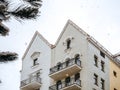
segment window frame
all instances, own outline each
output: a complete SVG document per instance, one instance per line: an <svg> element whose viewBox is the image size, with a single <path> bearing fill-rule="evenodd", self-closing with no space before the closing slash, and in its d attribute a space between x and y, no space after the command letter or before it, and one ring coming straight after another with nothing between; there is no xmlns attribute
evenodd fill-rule
<svg viewBox="0 0 120 90"><path fill-rule="evenodd" d="M105 72L105 62L101 60L101 71Z"/></svg>
<svg viewBox="0 0 120 90"><path fill-rule="evenodd" d="M38 58L34 58L36 59L33 59L33 66L39 65L38 64Z"/></svg>
<svg viewBox="0 0 120 90"><path fill-rule="evenodd" d="M113 70L113 73L114 77L117 77L117 72Z"/></svg>
<svg viewBox="0 0 120 90"><path fill-rule="evenodd" d="M70 48L71 43L71 39L69 37L66 41L66 45L67 47L65 48L70 49L71 47Z"/></svg>
<svg viewBox="0 0 120 90"><path fill-rule="evenodd" d="M100 54L104 59L105 57L105 52L104 54L101 50L100 53Z"/></svg>
<svg viewBox="0 0 120 90"><path fill-rule="evenodd" d="M115 87L114 90L117 90Z"/></svg>
<svg viewBox="0 0 120 90"><path fill-rule="evenodd" d="M98 75L94 73L94 84L98 86Z"/></svg>
<svg viewBox="0 0 120 90"><path fill-rule="evenodd" d="M105 80L101 78L101 89L104 90L105 90Z"/></svg>
<svg viewBox="0 0 120 90"><path fill-rule="evenodd" d="M94 64L97 68L98 66L98 59L97 55L94 55Z"/></svg>

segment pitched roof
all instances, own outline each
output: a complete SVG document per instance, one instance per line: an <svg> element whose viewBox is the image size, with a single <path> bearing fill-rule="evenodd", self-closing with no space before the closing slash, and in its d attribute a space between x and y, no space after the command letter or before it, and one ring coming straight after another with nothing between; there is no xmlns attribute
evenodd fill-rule
<svg viewBox="0 0 120 90"><path fill-rule="evenodd" d="M52 49L55 48L61 38L65 31L68 25L72 25L75 29L76 27L76 31L77 30L85 36L89 42L95 46L97 48L106 54L114 63L120 67L120 61L118 61L118 60L114 58L113 54L112 54L105 48L97 41L91 36L84 31L78 26L70 20L68 20L66 24L63 29L63 30L59 36L55 44L55 45L50 44L38 31L36 31L30 43L23 56L22 58L23 60L26 55L34 40L37 35Z"/></svg>
<svg viewBox="0 0 120 90"><path fill-rule="evenodd" d="M118 62L118 59L117 61L114 57L113 59L113 54L110 52L105 48L97 41L91 36L84 31L78 26L73 22L70 20L68 20L66 24L63 29L63 30L59 36L54 46L55 47L58 43L65 31L68 25L72 25L75 29L76 27L76 31L77 30L85 36L89 42L95 46L97 48L102 51L115 63L120 67L120 62Z"/></svg>
<svg viewBox="0 0 120 90"><path fill-rule="evenodd" d="M75 29L76 27L76 31L77 30L85 36L89 42L90 42L96 47L101 50L105 52L108 56L109 57L111 58L112 54L106 49L97 41L91 36L84 31L78 26L73 22L70 20L68 20L63 30L58 38L56 44L55 42L55 47L57 45L60 39L64 33L68 25L72 25Z"/></svg>
<svg viewBox="0 0 120 90"><path fill-rule="evenodd" d="M24 59L31 46L34 41L37 35L38 36L47 44L45 45L48 45L51 49L51 45L41 34L37 31L36 31L32 38L32 39L29 44L22 58L23 59Z"/></svg>
<svg viewBox="0 0 120 90"><path fill-rule="evenodd" d="M68 25L72 25L75 29L76 27L76 31L77 30L81 33L86 36L90 36L78 26L70 20L68 20L66 24L63 29L63 30L60 34L55 44L55 46L56 46L64 33Z"/></svg>

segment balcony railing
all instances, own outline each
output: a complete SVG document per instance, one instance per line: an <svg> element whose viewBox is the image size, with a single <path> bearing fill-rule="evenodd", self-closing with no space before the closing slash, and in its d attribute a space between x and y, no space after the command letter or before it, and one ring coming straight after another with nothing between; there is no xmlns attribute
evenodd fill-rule
<svg viewBox="0 0 120 90"><path fill-rule="evenodd" d="M22 90L35 89L39 88L41 85L41 78L37 76L32 76L27 79L22 81L21 82L21 86Z"/></svg>
<svg viewBox="0 0 120 90"><path fill-rule="evenodd" d="M60 63L57 65L51 68L50 67L50 72L49 76L55 80L61 79L65 77L66 74L70 75L69 76L74 74L80 71L81 69L81 61L78 59L73 59L75 58L68 60L62 63ZM72 72L71 73L71 71L72 71Z"/></svg>
<svg viewBox="0 0 120 90"><path fill-rule="evenodd" d="M81 90L81 80L77 79L79 80L75 80L73 77L72 79L71 77L70 82L64 82L66 81L60 82L62 83L58 85L56 84L49 87L49 90Z"/></svg>

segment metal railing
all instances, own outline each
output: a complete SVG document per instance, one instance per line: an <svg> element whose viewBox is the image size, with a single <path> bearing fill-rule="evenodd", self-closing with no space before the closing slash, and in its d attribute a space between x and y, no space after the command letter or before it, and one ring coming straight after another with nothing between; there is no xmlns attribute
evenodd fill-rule
<svg viewBox="0 0 120 90"><path fill-rule="evenodd" d="M41 78L36 75L34 76L32 76L25 80L21 81L21 87L23 87L33 82L37 82L41 84Z"/></svg>
<svg viewBox="0 0 120 90"><path fill-rule="evenodd" d="M50 69L50 74L52 74L56 72L71 66L75 64L79 66L81 66L81 61L78 59L73 58L73 59L68 60L62 63L60 63L57 65L51 68Z"/></svg>
<svg viewBox="0 0 120 90"><path fill-rule="evenodd" d="M49 90L58 90L66 88L75 84L81 87L81 80L77 79L76 81L73 77L72 79L71 77L70 82L64 82L66 81L60 82L62 83L58 85L56 84L49 87ZM71 88L72 88L72 87L71 86Z"/></svg>

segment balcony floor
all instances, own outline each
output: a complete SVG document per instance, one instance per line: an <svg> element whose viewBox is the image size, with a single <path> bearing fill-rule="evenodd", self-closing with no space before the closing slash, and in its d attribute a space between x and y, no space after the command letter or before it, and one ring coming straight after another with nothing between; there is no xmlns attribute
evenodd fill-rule
<svg viewBox="0 0 120 90"><path fill-rule="evenodd" d="M81 67L75 64L73 65L68 67L54 73L49 75L52 79L56 80L60 80L66 77L66 75L72 76L71 75L75 74L81 70Z"/></svg>
<svg viewBox="0 0 120 90"><path fill-rule="evenodd" d="M32 82L20 88L23 90L34 90L40 87L42 85L40 83L36 82Z"/></svg>
<svg viewBox="0 0 120 90"><path fill-rule="evenodd" d="M78 85L74 84L63 88L62 90L81 90L81 87Z"/></svg>

